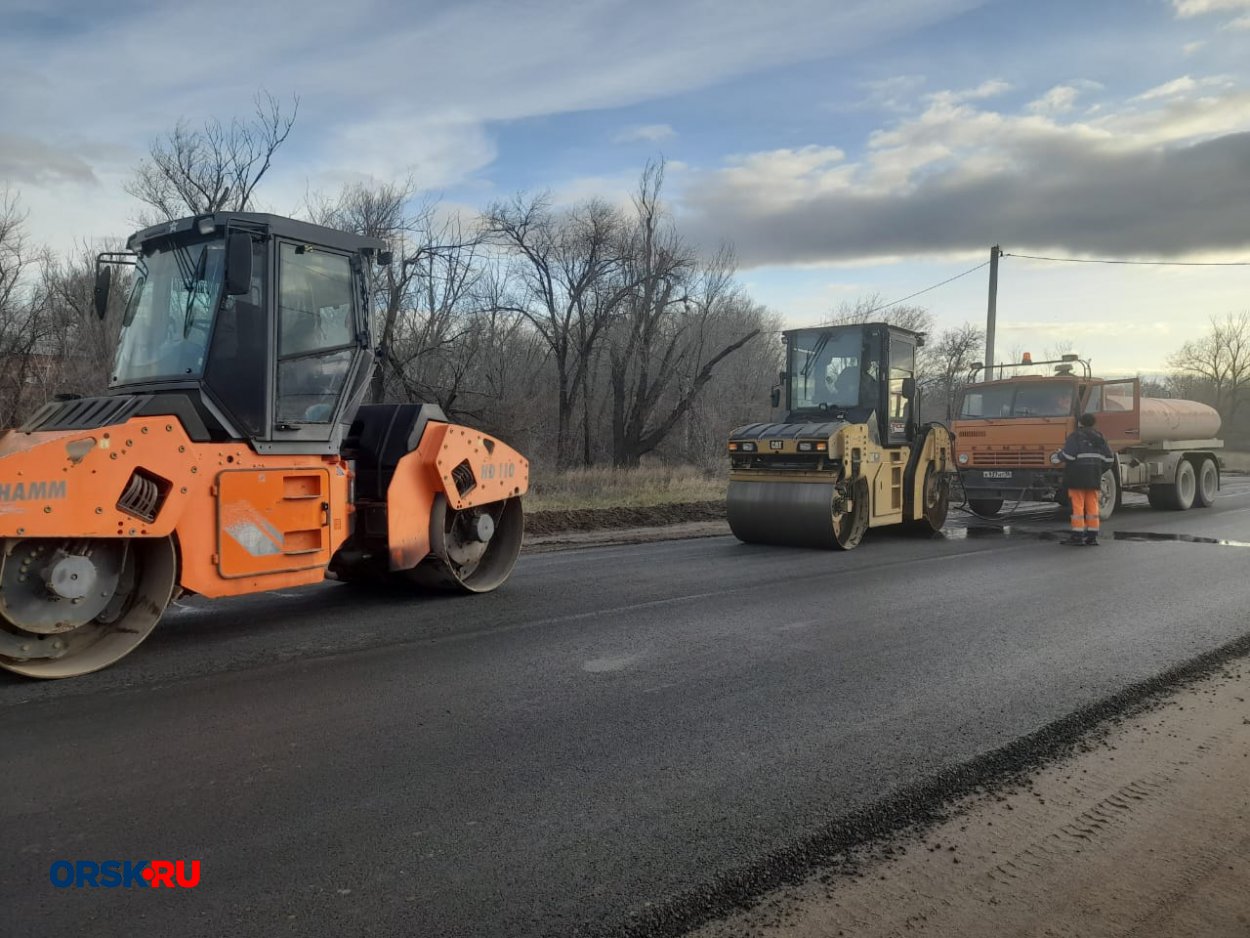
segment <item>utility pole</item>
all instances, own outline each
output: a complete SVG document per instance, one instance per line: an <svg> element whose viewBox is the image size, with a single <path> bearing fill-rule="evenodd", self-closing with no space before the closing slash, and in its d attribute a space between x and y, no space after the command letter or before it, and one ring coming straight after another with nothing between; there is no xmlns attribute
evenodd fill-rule
<svg viewBox="0 0 1250 938"><path fill-rule="evenodd" d="M996 309L998 270L998 259L1002 252L999 245L994 245L990 250L990 265L986 341L985 367L983 380L990 380L994 379Z"/></svg>

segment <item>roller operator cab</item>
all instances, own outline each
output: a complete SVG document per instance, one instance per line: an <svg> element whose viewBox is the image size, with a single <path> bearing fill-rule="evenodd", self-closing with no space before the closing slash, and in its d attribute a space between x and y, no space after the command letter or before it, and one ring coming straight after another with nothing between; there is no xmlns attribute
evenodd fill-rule
<svg viewBox="0 0 1250 938"><path fill-rule="evenodd" d="M116 267L131 272L110 386L104 395L49 403L18 429L0 432L0 667L35 677L67 677L106 667L141 643L176 594L235 595L303 585L331 576L363 582L397 582L482 593L507 579L523 536L520 497L528 488L528 464L521 455L490 435L449 423L434 405L361 405L375 364L369 321L372 271L390 260L384 242L281 217L255 213L216 213L153 226L130 237L127 252L99 256L95 307L104 316Z"/></svg>
<svg viewBox="0 0 1250 938"><path fill-rule="evenodd" d="M924 335L883 323L866 323L793 330L783 333L787 364L773 393L773 405L784 412L781 421L746 425L731 431L728 447L731 465L727 515L733 533L742 541L798 546L850 549L858 545L868 528L900 524L931 533L940 530L945 520L952 463L950 435L943 426L917 424L916 356Z"/></svg>

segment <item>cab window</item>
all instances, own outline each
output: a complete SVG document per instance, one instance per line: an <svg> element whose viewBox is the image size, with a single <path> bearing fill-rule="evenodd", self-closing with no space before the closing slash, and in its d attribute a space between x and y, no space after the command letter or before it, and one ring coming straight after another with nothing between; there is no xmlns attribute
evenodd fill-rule
<svg viewBox="0 0 1250 938"><path fill-rule="evenodd" d="M356 334L354 314L353 280L350 260L346 256L283 242L280 248L279 295L279 349L277 421L289 424L330 423L352 360Z"/></svg>

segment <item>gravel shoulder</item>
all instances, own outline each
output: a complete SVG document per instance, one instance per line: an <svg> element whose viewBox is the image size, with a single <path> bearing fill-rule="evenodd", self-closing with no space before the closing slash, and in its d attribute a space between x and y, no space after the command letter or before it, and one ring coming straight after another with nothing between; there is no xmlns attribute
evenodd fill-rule
<svg viewBox="0 0 1250 938"><path fill-rule="evenodd" d="M806 882L770 894L745 911L694 932L702 938L748 935L805 938L923 935L993 938L1000 936L1079 936L1083 938L1227 938L1250 935L1250 679L1250 663L1242 658L1112 727L1072 755L1003 790L968 798L929 831L874 848L873 855L849 859L847 869L814 873Z"/></svg>

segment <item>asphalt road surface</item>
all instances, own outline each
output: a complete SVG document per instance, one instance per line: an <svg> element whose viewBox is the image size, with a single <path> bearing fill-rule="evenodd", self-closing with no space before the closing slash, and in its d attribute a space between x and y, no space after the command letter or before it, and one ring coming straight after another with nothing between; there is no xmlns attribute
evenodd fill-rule
<svg viewBox="0 0 1250 938"><path fill-rule="evenodd" d="M1005 530L955 519L940 540L872 533L850 554L750 546L725 537L526 555L505 587L489 596L419 599L363 593L340 585L212 603L196 599L173 611L137 653L106 672L54 684L0 677L0 913L4 935L117 934L518 936L619 931L637 913L807 836L809 832L1250 632L1250 479L1230 477L1214 509L1155 513L1135 498L1113 520L1099 549L1056 547L1063 524L1052 511L1030 508L1013 516ZM48 870L58 860L197 859L201 882L194 890L53 888Z"/></svg>

